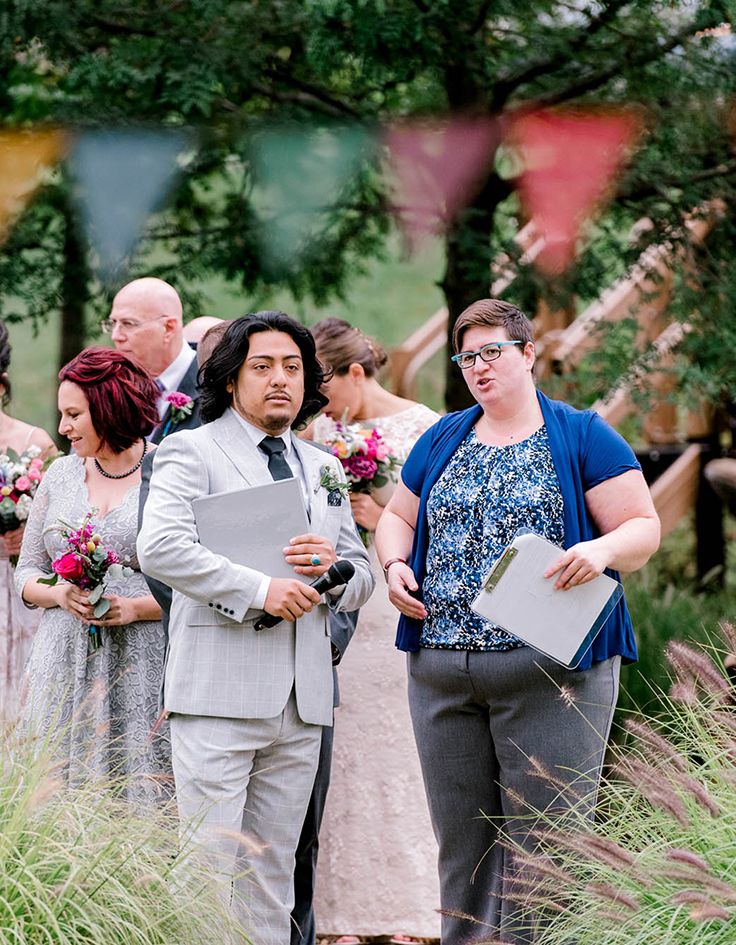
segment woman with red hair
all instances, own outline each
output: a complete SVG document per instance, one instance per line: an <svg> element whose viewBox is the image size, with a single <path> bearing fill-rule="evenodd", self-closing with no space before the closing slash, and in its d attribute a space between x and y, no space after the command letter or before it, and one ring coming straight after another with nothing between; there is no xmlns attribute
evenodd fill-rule
<svg viewBox="0 0 736 945"><path fill-rule="evenodd" d="M141 463L150 447L147 441L158 421L158 388L144 369L117 350L90 347L65 366L59 374L59 432L69 439L74 454L55 461L40 484L29 516L16 575L16 586L27 606L45 608L27 665L27 694L23 713L35 733L47 737L68 765L68 776L75 781L93 774L118 779L122 793L132 799L153 800L155 796L166 797L170 768L168 737L153 732L157 717L165 647L160 608L149 592L135 555ZM86 592L64 579L52 586L38 582L52 574L52 563L70 550L57 526L61 521L76 529L89 512L100 542L133 570L132 577L109 578L104 589L111 606L103 618L95 618ZM100 628L102 647L93 648L89 627Z"/></svg>

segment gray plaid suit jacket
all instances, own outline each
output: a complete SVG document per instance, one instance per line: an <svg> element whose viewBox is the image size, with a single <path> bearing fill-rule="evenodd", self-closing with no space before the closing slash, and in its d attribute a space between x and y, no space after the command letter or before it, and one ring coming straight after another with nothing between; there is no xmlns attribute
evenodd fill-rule
<svg viewBox="0 0 736 945"><path fill-rule="evenodd" d="M271 477L237 418L229 408L221 418L198 428L169 434L155 453L149 496L145 506L137 547L141 570L174 589L169 629L170 643L165 671L164 708L175 713L236 718L272 718L281 712L294 685L298 711L303 722L332 725L333 685L328 607L322 603L294 623L282 622L273 628L256 633L252 626L262 612L250 607L261 581L262 573L231 562L200 545L191 503L195 497L269 483ZM333 605L340 611L357 610L369 597L376 583L367 554L357 534L347 498L338 506L328 506L326 489L319 487L322 466L331 465L337 477L344 477L339 462L305 441L295 440L308 483L317 488L311 495L311 530L331 540L339 558L348 558L355 565L355 575Z"/></svg>

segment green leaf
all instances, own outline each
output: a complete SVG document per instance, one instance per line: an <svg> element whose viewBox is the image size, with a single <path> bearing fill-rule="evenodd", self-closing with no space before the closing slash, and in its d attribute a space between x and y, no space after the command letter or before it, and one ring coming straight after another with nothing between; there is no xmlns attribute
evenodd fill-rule
<svg viewBox="0 0 736 945"><path fill-rule="evenodd" d="M47 578L38 578L37 583L46 585L51 586L55 586L59 579L59 575L55 573Z"/></svg>
<svg viewBox="0 0 736 945"><path fill-rule="evenodd" d="M95 607L93 612L95 617L99 618L103 616L107 613L111 606L109 598L102 597L99 601Z"/></svg>
<svg viewBox="0 0 736 945"><path fill-rule="evenodd" d="M372 485L377 488L379 488L387 484L389 480L388 477L380 475L375 475L372 481Z"/></svg>
<svg viewBox="0 0 736 945"><path fill-rule="evenodd" d="M88 602L93 605L99 601L103 591L103 585L99 584L89 593L88 598ZM96 616L100 616L97 613Z"/></svg>

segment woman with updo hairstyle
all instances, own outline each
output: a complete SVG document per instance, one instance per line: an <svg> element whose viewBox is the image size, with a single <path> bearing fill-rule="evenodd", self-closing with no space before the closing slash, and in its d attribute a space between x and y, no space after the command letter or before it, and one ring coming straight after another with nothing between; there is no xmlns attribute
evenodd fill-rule
<svg viewBox="0 0 736 945"><path fill-rule="evenodd" d="M147 441L159 420L156 384L142 367L118 351L91 347L67 364L59 373L59 433L68 438L74 454L54 461L40 484L30 513L16 574L16 586L28 608L44 608L27 666L23 714L31 733L41 737L64 762L65 775L73 782L97 776L116 780L121 794L133 802L152 803L171 796L170 752L166 730L155 732L165 650L160 608L150 593L136 560L140 466L151 445ZM104 592L111 605L104 617L95 618L86 592L63 579L51 587L38 581L52 575L52 563L70 550L57 526L61 522L77 528L88 512L99 542L133 570L133 576L107 579ZM102 646L94 648L90 628L100 628Z"/></svg>
<svg viewBox="0 0 736 945"><path fill-rule="evenodd" d="M18 685L33 637L38 627L39 617L24 608L14 585L14 570L10 557L19 555L24 528L22 523L20 528L9 530L4 533L0 542L0 718L12 719L17 707ZM55 451L54 443L47 432L11 416L5 411L11 399L11 386L8 374L11 357L8 327L0 320L0 454L6 454L9 448L20 456L29 449L44 460Z"/></svg>
<svg viewBox="0 0 736 945"><path fill-rule="evenodd" d="M330 790L321 830L315 901L316 928L326 934L342 933L337 942L354 943L366 936L392 936L391 941L411 942L414 938L439 936L439 888L435 870L437 848L427 812L416 801L424 789L408 711L405 660L394 648L396 617L388 595L372 537L389 497L386 486L379 493L350 495L355 521L369 532L371 562L378 579L374 594L360 612L358 627L339 668L341 703L337 713ZM378 430L399 461L403 461L420 435L440 418L428 407L392 394L379 384L379 375L388 358L379 344L347 321L330 316L312 327L320 361L332 376L321 388L330 400L309 432L319 442L341 421Z"/></svg>

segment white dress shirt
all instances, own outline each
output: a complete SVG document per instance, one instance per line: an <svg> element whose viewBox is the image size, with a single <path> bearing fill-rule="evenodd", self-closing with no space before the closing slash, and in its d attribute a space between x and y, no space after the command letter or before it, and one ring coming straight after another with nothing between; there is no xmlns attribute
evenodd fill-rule
<svg viewBox="0 0 736 945"><path fill-rule="evenodd" d="M169 394L177 391L192 362L196 357L196 352L184 340L182 348L174 360L156 379L164 387L158 402L159 416L162 421L169 405L165 398Z"/></svg>
<svg viewBox="0 0 736 945"><path fill-rule="evenodd" d="M290 428L280 436L285 445L284 457L300 486L308 515L310 514L310 496L305 474L299 455L294 445L294 434ZM228 408L238 420L256 448L256 452L265 469L268 469L268 455L258 447L264 437L270 435L246 420L232 407ZM266 599L271 580L270 576L264 575L252 604L252 608L264 609Z"/></svg>

